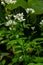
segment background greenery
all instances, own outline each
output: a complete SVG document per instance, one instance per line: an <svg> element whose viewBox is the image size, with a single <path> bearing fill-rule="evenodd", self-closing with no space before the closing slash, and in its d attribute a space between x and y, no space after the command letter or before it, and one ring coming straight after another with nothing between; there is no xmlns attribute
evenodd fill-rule
<svg viewBox="0 0 43 65"><path fill-rule="evenodd" d="M40 21L43 20L43 1L41 0L17 0L17 3L15 4L5 4L5 5L4 7L1 3L1 0L0 1L0 65L43 65L43 24L41 25L40 26ZM20 12L21 14L23 11L24 15L25 20L26 19L24 22L20 22L16 21L18 22L17 25L12 27L12 30L9 30L9 26L5 26L6 21L7 21L5 17L8 15L12 14L16 14ZM33 14L28 14L28 16L25 10L27 8L31 8L35 9L35 13ZM35 29L33 30L30 28L32 27L35 26ZM10 18L13 20L13 17ZM23 25L24 24L26 25Z"/></svg>

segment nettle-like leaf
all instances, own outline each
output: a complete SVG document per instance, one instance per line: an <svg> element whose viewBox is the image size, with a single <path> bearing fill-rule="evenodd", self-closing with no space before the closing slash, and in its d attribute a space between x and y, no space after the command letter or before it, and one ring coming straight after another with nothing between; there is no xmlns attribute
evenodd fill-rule
<svg viewBox="0 0 43 65"><path fill-rule="evenodd" d="M37 64L33 63L29 63L28 65L43 65L43 63L35 63Z"/></svg>
<svg viewBox="0 0 43 65"><path fill-rule="evenodd" d="M43 38L37 38L32 41L39 41L37 42L42 41L43 41Z"/></svg>
<svg viewBox="0 0 43 65"><path fill-rule="evenodd" d="M12 40L8 42L6 46L7 46L7 50L11 48L12 46L16 44L16 40Z"/></svg>
<svg viewBox="0 0 43 65"><path fill-rule="evenodd" d="M42 14L43 12L43 0L28 0L28 6L31 8L35 9L36 13L38 14Z"/></svg>
<svg viewBox="0 0 43 65"><path fill-rule="evenodd" d="M0 30L0 36L4 35L5 31L6 30Z"/></svg>
<svg viewBox="0 0 43 65"><path fill-rule="evenodd" d="M43 63L43 57L37 57L33 60L38 63Z"/></svg>
<svg viewBox="0 0 43 65"><path fill-rule="evenodd" d="M0 53L2 56L8 56L10 54L8 53Z"/></svg>
<svg viewBox="0 0 43 65"><path fill-rule="evenodd" d="M13 4L8 4L7 3L6 8L12 10L20 6L24 8L27 8L27 3L23 0L17 0L17 3Z"/></svg>
<svg viewBox="0 0 43 65"><path fill-rule="evenodd" d="M0 65L4 65L6 61L4 60L3 60Z"/></svg>
<svg viewBox="0 0 43 65"><path fill-rule="evenodd" d="M18 58L13 58L12 61L14 63L18 62Z"/></svg>

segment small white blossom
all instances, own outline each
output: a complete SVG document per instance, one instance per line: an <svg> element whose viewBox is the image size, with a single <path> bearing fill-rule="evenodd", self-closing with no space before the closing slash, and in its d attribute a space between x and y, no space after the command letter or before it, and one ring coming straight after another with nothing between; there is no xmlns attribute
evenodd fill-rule
<svg viewBox="0 0 43 65"><path fill-rule="evenodd" d="M5 18L8 20L8 19L7 15Z"/></svg>
<svg viewBox="0 0 43 65"><path fill-rule="evenodd" d="M43 23L43 20L40 21Z"/></svg>
<svg viewBox="0 0 43 65"><path fill-rule="evenodd" d="M30 9L28 8L24 10L26 10L26 13L29 13Z"/></svg>
<svg viewBox="0 0 43 65"><path fill-rule="evenodd" d="M20 22L26 20L22 17L24 16L23 13L18 13L17 15L13 15L14 18L20 21Z"/></svg>
<svg viewBox="0 0 43 65"><path fill-rule="evenodd" d="M14 0L6 0L4 1L8 4L12 3L10 4L14 3L14 4L18 1Z"/></svg>
<svg viewBox="0 0 43 65"><path fill-rule="evenodd" d="M16 25L18 23L14 21L13 20L13 25Z"/></svg>
<svg viewBox="0 0 43 65"><path fill-rule="evenodd" d="M12 24L12 20L8 20L10 21L6 22L6 26L8 26Z"/></svg>
<svg viewBox="0 0 43 65"><path fill-rule="evenodd" d="M35 26L31 27L32 30L36 29L35 28Z"/></svg>
<svg viewBox="0 0 43 65"><path fill-rule="evenodd" d="M2 0L1 4L5 6L5 4Z"/></svg>
<svg viewBox="0 0 43 65"><path fill-rule="evenodd" d="M13 28L9 27L10 30L13 30L11 29Z"/></svg>
<svg viewBox="0 0 43 65"><path fill-rule="evenodd" d="M25 8L27 15L29 12L34 13L35 11L35 10L31 8L27 8L26 10Z"/></svg>
<svg viewBox="0 0 43 65"><path fill-rule="evenodd" d="M40 24L43 24L43 20L41 20Z"/></svg>
<svg viewBox="0 0 43 65"><path fill-rule="evenodd" d="M33 14L35 11L35 10L31 8L30 9L30 10Z"/></svg>

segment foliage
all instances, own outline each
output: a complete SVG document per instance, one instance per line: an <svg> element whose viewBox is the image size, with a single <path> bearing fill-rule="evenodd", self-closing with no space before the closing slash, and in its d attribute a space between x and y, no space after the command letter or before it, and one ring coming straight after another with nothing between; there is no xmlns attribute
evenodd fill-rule
<svg viewBox="0 0 43 65"><path fill-rule="evenodd" d="M35 0L17 0L17 2L15 4L13 3L8 4L4 1L6 0L1 0L0 3L0 65L43 65L43 1Z"/></svg>

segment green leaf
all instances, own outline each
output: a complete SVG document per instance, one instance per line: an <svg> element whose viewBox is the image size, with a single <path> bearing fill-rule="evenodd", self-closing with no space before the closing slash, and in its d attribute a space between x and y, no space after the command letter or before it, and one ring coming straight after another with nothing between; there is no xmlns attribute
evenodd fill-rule
<svg viewBox="0 0 43 65"><path fill-rule="evenodd" d="M8 56L10 54L8 53L1 53L2 56Z"/></svg>
<svg viewBox="0 0 43 65"><path fill-rule="evenodd" d="M16 44L16 40L12 40L7 43L8 44L12 44L10 45Z"/></svg>
<svg viewBox="0 0 43 65"><path fill-rule="evenodd" d="M22 53L22 50L17 50L19 51L15 51L15 55L16 54Z"/></svg>
<svg viewBox="0 0 43 65"><path fill-rule="evenodd" d="M43 63L30 63L27 65L43 65Z"/></svg>
<svg viewBox="0 0 43 65"><path fill-rule="evenodd" d="M33 40L33 42L36 41L43 41L43 38L37 38Z"/></svg>
<svg viewBox="0 0 43 65"><path fill-rule="evenodd" d="M17 40L20 45L23 45L24 41L22 38L20 38Z"/></svg>
<svg viewBox="0 0 43 65"><path fill-rule="evenodd" d="M0 30L0 36L4 35L5 31L6 30Z"/></svg>
<svg viewBox="0 0 43 65"><path fill-rule="evenodd" d="M0 37L0 41L1 40L4 38Z"/></svg>
<svg viewBox="0 0 43 65"><path fill-rule="evenodd" d="M18 62L18 58L13 58L12 61L12 63L14 63Z"/></svg>
<svg viewBox="0 0 43 65"><path fill-rule="evenodd" d="M2 62L2 65L4 65L6 61L4 59Z"/></svg>
<svg viewBox="0 0 43 65"><path fill-rule="evenodd" d="M8 42L7 45L7 49L11 48L14 44L16 44L17 41L16 40L12 40Z"/></svg>
<svg viewBox="0 0 43 65"><path fill-rule="evenodd" d="M2 40L0 44L3 44L8 42L8 40Z"/></svg>
<svg viewBox="0 0 43 65"><path fill-rule="evenodd" d="M37 57L33 60L38 63L43 63L43 57Z"/></svg>
<svg viewBox="0 0 43 65"><path fill-rule="evenodd" d="M35 10L37 14L42 14L43 12L43 0L28 0L28 5L29 7L34 9Z"/></svg>
<svg viewBox="0 0 43 65"><path fill-rule="evenodd" d="M12 63L7 64L10 65L12 65Z"/></svg>
<svg viewBox="0 0 43 65"><path fill-rule="evenodd" d="M18 49L22 47L20 45L16 45L15 48Z"/></svg>
<svg viewBox="0 0 43 65"><path fill-rule="evenodd" d="M23 60L23 55L19 57L19 62L22 62Z"/></svg>

